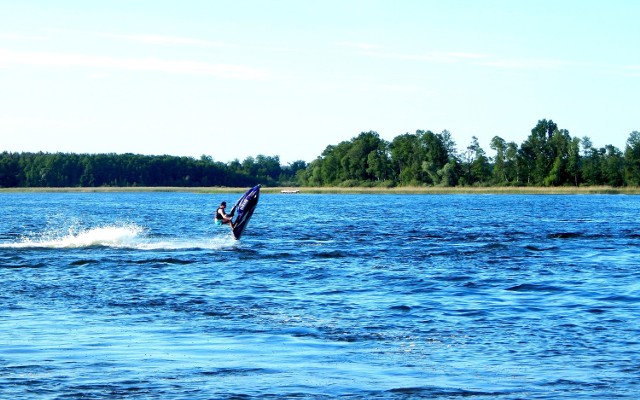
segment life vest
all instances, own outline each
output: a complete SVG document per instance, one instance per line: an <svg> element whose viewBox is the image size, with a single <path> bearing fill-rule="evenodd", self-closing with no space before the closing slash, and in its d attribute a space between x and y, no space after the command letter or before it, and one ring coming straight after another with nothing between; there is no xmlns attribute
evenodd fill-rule
<svg viewBox="0 0 640 400"><path fill-rule="evenodd" d="M224 210L225 208L221 206L217 209L215 217L216 220L223 220L223 216Z"/></svg>

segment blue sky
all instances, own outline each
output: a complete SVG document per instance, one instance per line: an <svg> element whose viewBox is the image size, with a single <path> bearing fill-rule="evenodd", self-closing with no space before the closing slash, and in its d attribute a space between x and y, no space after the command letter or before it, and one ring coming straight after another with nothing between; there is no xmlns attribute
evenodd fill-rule
<svg viewBox="0 0 640 400"><path fill-rule="evenodd" d="M263 1L61 0L0 0L0 151L164 154L199 157L204 154L223 162L259 155L278 156L284 165L295 160L313 161L327 147L374 129L385 140L416 130L450 131L460 151L468 146L475 135L486 152L494 135L521 145L539 119L551 119L575 137L589 136L596 147L612 144L622 150L630 132L640 129L640 1L539 0L431 1L279 0Z"/></svg>

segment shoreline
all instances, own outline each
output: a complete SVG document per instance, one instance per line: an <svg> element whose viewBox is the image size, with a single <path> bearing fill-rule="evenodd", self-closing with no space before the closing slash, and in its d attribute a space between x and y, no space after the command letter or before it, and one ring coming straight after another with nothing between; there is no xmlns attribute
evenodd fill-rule
<svg viewBox="0 0 640 400"><path fill-rule="evenodd" d="M284 194L288 195L305 194L529 194L533 195L560 194L640 194L640 187L623 187L617 188L605 186L596 186L592 187L405 187L383 188L353 187L346 188L340 187L262 187L261 192L267 194ZM248 189L244 187L64 187L60 188L46 187L38 188L0 188L0 194L7 193L38 193L42 192L59 193L105 193L128 192L132 193L153 192L182 192L206 194L225 193L242 193ZM282 191L298 191L299 193L290 194L282 193Z"/></svg>

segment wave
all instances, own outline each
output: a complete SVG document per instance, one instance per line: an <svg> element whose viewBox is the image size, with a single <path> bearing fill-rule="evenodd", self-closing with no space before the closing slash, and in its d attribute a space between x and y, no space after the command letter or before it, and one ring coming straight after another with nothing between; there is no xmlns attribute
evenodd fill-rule
<svg viewBox="0 0 640 400"><path fill-rule="evenodd" d="M208 238L196 238L192 239L186 238L155 238L150 235L147 229L136 224L130 224L110 225L83 229L71 228L64 232L53 230L24 236L14 242L0 243L0 248L19 248L23 249L34 248L71 249L97 247L104 247L122 249L153 250L173 250L206 249L218 250L235 246L235 240L230 236L219 236Z"/></svg>

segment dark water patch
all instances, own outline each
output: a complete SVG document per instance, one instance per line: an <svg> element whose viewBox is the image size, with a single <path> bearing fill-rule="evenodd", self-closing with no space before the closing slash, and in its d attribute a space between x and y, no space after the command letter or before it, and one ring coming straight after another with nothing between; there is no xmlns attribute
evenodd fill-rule
<svg viewBox="0 0 640 400"><path fill-rule="evenodd" d="M172 257L167 257L165 258L155 258L132 260L128 261L128 263L133 264L153 264L174 265L185 265L192 264L197 261L193 259L184 259Z"/></svg>
<svg viewBox="0 0 640 400"><path fill-rule="evenodd" d="M525 292L551 292L549 293L557 292L561 292L567 290L560 287L550 285L536 284L520 284L504 289L508 291Z"/></svg>
<svg viewBox="0 0 640 400"><path fill-rule="evenodd" d="M232 251L237 254L239 255L240 259L245 260L250 260L259 258L263 255L258 250L250 248L237 247L232 249L226 250L224 251Z"/></svg>
<svg viewBox="0 0 640 400"><path fill-rule="evenodd" d="M395 311L407 312L411 311L412 308L410 306L404 305L398 305L396 306L392 306L388 309Z"/></svg>
<svg viewBox="0 0 640 400"><path fill-rule="evenodd" d="M166 307L168 303L168 300L164 298L133 297L132 297L127 299L121 298L115 299L107 302L106 305L110 307L121 308L126 308L144 310L154 309L161 308L161 309Z"/></svg>
<svg viewBox="0 0 640 400"><path fill-rule="evenodd" d="M98 264L101 262L100 261L92 259L84 259L82 260L76 260L70 263L69 265L72 266L84 266L94 264Z"/></svg>
<svg viewBox="0 0 640 400"><path fill-rule="evenodd" d="M461 286L462 287L469 289L490 289L497 286L501 284L502 282L501 280L487 279L488 280L484 280L476 281L470 280L463 283Z"/></svg>
<svg viewBox="0 0 640 400"><path fill-rule="evenodd" d="M325 259L346 258L350 256L350 253L345 251L335 250L331 250L333 251L325 251L313 252L311 255L315 258Z"/></svg>
<svg viewBox="0 0 640 400"><path fill-rule="evenodd" d="M498 251L503 250L508 248L510 247L506 244L499 242L495 242L493 243L489 243L482 246L482 250L485 251Z"/></svg>
<svg viewBox="0 0 640 400"><path fill-rule="evenodd" d="M345 294L345 290L338 289L334 289L332 290L324 290L310 293L311 295L316 296L331 296Z"/></svg>
<svg viewBox="0 0 640 400"><path fill-rule="evenodd" d="M583 233L573 232L554 232L556 233L551 233L547 234L547 238L550 239L570 239L583 237Z"/></svg>
<svg viewBox="0 0 640 400"><path fill-rule="evenodd" d="M431 387L426 386L424 387L415 387L397 388L391 389L382 393L392 395L394 399L400 398L405 399L432 398L448 398L448 399L476 397L497 397L513 395L513 392L503 391L505 392L495 391L481 391L453 388Z"/></svg>
<svg viewBox="0 0 640 400"><path fill-rule="evenodd" d="M293 258L300 256L291 252L273 252L271 253L264 253L259 257L263 260L285 260Z"/></svg>
<svg viewBox="0 0 640 400"><path fill-rule="evenodd" d="M199 305L208 304L208 303L207 299L201 297L189 298L188 299L189 294L186 293L182 294L177 294L176 297L179 298L186 299L187 300L183 300L183 304L188 306L193 305Z"/></svg>
<svg viewBox="0 0 640 400"><path fill-rule="evenodd" d="M325 244L330 243L335 241L335 237L333 235L325 234L321 232L315 232L311 233L305 233L298 236L294 238L296 241L307 242L311 244Z"/></svg>
<svg viewBox="0 0 640 400"><path fill-rule="evenodd" d="M226 317L232 315L232 311L228 310L215 310L213 311L207 311L203 312L203 315L209 317Z"/></svg>
<svg viewBox="0 0 640 400"><path fill-rule="evenodd" d="M119 382L107 383L66 385L59 390L62 398L69 399L91 399L122 398L141 397L145 398L150 395L157 394L157 386L148 381L142 381L124 380Z"/></svg>
<svg viewBox="0 0 640 400"><path fill-rule="evenodd" d="M531 236L531 232L529 231L514 230L512 231L506 231L503 233L503 237L508 241L519 241L525 238L529 238ZM505 226L506 229L509 226Z"/></svg>
<svg viewBox="0 0 640 400"><path fill-rule="evenodd" d="M560 379L554 380L543 384L543 386L561 386L578 387L582 386L586 383L580 381L561 378Z"/></svg>
<svg viewBox="0 0 640 400"><path fill-rule="evenodd" d="M443 230L437 229L432 229L428 227L418 228L410 227L412 228L401 227L396 226L397 230L401 236L407 239L443 239L444 237Z"/></svg>
<svg viewBox="0 0 640 400"><path fill-rule="evenodd" d="M206 376L214 376L218 377L223 376L255 375L269 373L273 373L273 371L261 368L219 368L214 370L208 371L203 371L197 372L201 375Z"/></svg>
<svg viewBox="0 0 640 400"><path fill-rule="evenodd" d="M37 374L41 374L48 373L56 369L53 367L35 364L26 364L24 365L12 365L0 367L0 374L11 374L15 378L20 378L24 377L33 376Z"/></svg>
<svg viewBox="0 0 640 400"><path fill-rule="evenodd" d="M612 240L627 236L623 233L615 232L616 233L604 232L557 232L553 233L547 234L547 239L579 239L582 241L593 241Z"/></svg>
<svg viewBox="0 0 640 400"><path fill-rule="evenodd" d="M640 297L633 296L619 295L614 295L610 296L604 297L597 299L599 300L609 302L635 303L640 303Z"/></svg>
<svg viewBox="0 0 640 400"><path fill-rule="evenodd" d="M547 246L533 245L529 244L524 246L525 250L532 252L540 252L553 251L558 250L558 246Z"/></svg>

